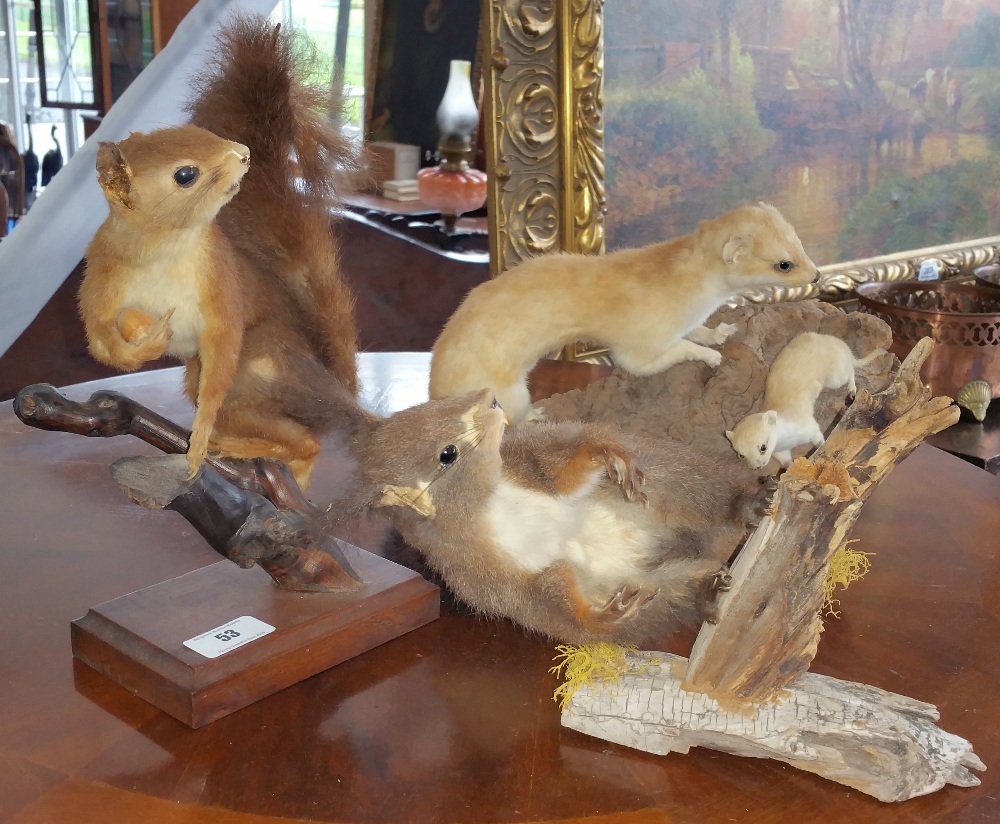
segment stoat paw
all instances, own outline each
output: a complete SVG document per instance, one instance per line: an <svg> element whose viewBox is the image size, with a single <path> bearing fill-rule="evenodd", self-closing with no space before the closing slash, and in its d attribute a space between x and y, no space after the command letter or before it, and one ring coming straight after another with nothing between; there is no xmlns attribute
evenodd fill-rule
<svg viewBox="0 0 1000 824"><path fill-rule="evenodd" d="M721 364L722 356L720 352L711 349L707 349L704 353L699 355L701 360L713 368L717 367Z"/></svg>
<svg viewBox="0 0 1000 824"><path fill-rule="evenodd" d="M711 330L715 345L720 345L727 341L732 335L736 333L738 327L736 325L727 323L721 323Z"/></svg>
<svg viewBox="0 0 1000 824"><path fill-rule="evenodd" d="M648 498L641 488L645 482L645 476L631 453L612 445L607 445L602 452L602 457L605 463L609 477L618 485L626 499L648 507Z"/></svg>
<svg viewBox="0 0 1000 824"><path fill-rule="evenodd" d="M524 418L524 422L545 422L549 420L545 412L544 407L540 406L536 406L529 409Z"/></svg>

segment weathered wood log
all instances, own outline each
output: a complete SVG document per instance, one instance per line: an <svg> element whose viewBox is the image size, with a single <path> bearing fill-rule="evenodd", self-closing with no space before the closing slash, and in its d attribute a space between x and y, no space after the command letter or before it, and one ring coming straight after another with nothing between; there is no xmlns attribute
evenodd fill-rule
<svg viewBox="0 0 1000 824"><path fill-rule="evenodd" d="M320 533L316 520L291 510L280 510L264 497L231 484L211 467L203 466L193 479L188 479L188 467L184 455L155 457L124 457L111 465L111 475L127 497L146 508L173 510L185 517L217 552L242 567L261 566L281 588L296 591L339 591L360 589L364 584L346 558L339 541Z"/></svg>
<svg viewBox="0 0 1000 824"><path fill-rule="evenodd" d="M69 400L50 384L33 384L20 390L13 402L14 412L24 424L47 431L64 431L91 437L113 437L121 435L132 435L168 454L181 454L187 451L190 431L163 417L121 393L110 391L97 391L85 403ZM280 508L317 516L318 511L299 488L287 466L272 459L239 460L208 457L205 461L229 481L244 489L265 496Z"/></svg>
<svg viewBox="0 0 1000 824"><path fill-rule="evenodd" d="M606 740L657 754L685 753L694 745L739 755L772 758L854 788L887 802L899 801L936 791L947 784L970 787L981 783L970 771L986 769L968 742L935 726L939 714L934 706L876 688L809 673L799 675L776 701L730 707L708 696L687 691L684 684L686 659L659 652L628 653L629 670L618 683L596 682L581 686L563 709L562 725Z"/></svg>
<svg viewBox="0 0 1000 824"><path fill-rule="evenodd" d="M820 616L829 557L847 541L863 504L878 483L927 436L955 422L960 414L949 398L932 398L919 377L919 369L934 345L926 338L911 351L888 388L874 396L862 390L826 442L809 460L800 458L780 477L771 516L762 521L733 565L731 590L719 596L718 623L703 625L691 653L685 688L728 702L765 701L774 698L807 668L815 655L822 626Z"/></svg>

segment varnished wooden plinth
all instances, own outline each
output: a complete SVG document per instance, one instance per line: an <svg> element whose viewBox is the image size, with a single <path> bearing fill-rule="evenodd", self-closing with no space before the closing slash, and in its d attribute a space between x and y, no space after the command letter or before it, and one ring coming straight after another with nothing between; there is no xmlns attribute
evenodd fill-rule
<svg viewBox="0 0 1000 824"><path fill-rule="evenodd" d="M279 589L261 568L242 569L225 560L96 606L71 625L72 654L108 678L195 729L437 619L439 612L439 590L418 574L353 546L350 559L367 584L359 592L303 593ZM275 628L273 632L211 659L183 645L185 641L244 616L251 616Z"/></svg>

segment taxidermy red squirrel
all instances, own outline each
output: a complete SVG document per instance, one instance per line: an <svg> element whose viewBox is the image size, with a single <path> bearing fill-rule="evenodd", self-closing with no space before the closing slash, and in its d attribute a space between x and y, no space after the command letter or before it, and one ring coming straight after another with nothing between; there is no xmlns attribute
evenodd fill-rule
<svg viewBox="0 0 1000 824"><path fill-rule="evenodd" d="M349 496L330 509L334 535L358 513L383 508L394 525L461 600L485 614L505 617L545 635L577 644L603 639L629 644L656 637L696 618L709 616L714 589L725 579L725 564L744 537L749 524L761 515L768 489L737 457L708 457L676 441L635 439L614 428L582 423L528 423L505 429L504 414L489 390L432 402L380 419L359 411L352 444L358 459L357 482Z"/></svg>
<svg viewBox="0 0 1000 824"><path fill-rule="evenodd" d="M356 392L356 336L352 297L339 271L336 245L330 230L330 209L355 159L350 142L331 121L329 88L308 86L300 79L308 68L296 38L261 17L237 17L221 35L215 69L196 82L190 123L100 145L96 170L111 211L88 247L86 275L78 297L91 353L100 361L127 371L167 354L186 363L185 391L197 406L187 458L193 476L209 449L235 458L272 457L287 462L301 485L307 485L322 434L331 424L327 390Z"/></svg>
<svg viewBox="0 0 1000 824"><path fill-rule="evenodd" d="M617 365L636 375L651 375L682 361L700 360L714 367L722 360L719 352L708 347L722 344L736 329L727 323L711 330L702 325L709 315L740 290L773 286L801 286L814 282L819 272L804 251L795 231L773 206L762 204L742 207L701 225L690 235L636 249L626 249L604 255L554 254L532 258L472 290L448 321L434 346L430 380L430 398L458 395L481 388L492 388L512 421L522 420L531 408L525 378L538 359L580 339L608 346Z"/></svg>

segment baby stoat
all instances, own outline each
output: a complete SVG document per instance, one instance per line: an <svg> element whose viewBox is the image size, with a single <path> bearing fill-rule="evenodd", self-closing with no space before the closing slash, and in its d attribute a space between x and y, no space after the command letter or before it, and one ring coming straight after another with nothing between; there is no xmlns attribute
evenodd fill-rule
<svg viewBox="0 0 1000 824"><path fill-rule="evenodd" d="M822 390L846 387L850 399L856 394L855 369L886 353L884 349L877 349L865 357L857 359L845 341L830 335L807 332L794 337L776 356L768 374L763 401L763 411L745 416L733 429L725 432L735 451L745 459L750 467L763 468L774 456L785 468L792 463L791 451L798 446L808 444L818 447L826 441L814 414L815 403Z"/></svg>
<svg viewBox="0 0 1000 824"><path fill-rule="evenodd" d="M87 269L78 297L91 353L99 360L127 371L166 354L186 362L185 390L196 408L187 457L193 474L210 449L234 458L272 457L287 462L301 485L307 485L323 432L332 424L329 394L356 390L353 302L339 273L329 214L332 190L353 150L337 128L318 114L329 95L304 85L293 38L261 17L235 17L221 36L217 67L199 80L191 107L194 122L99 145L96 171L111 211L86 250ZM292 175L293 155L299 172Z"/></svg>
<svg viewBox="0 0 1000 824"><path fill-rule="evenodd" d="M350 497L331 510L334 529L353 513L382 508L399 531L460 599L484 614L505 617L549 637L577 643L604 639L630 644L658 636L697 616L705 594L753 521L765 492L755 474L735 458L720 461L672 441L642 441L612 428L580 423L525 424L505 430L504 415L489 390L464 396L433 401L380 420L372 419L354 435L353 446L358 459L358 481Z"/></svg>
<svg viewBox="0 0 1000 824"><path fill-rule="evenodd" d="M724 302L742 289L776 286L803 286L816 280L818 270L806 254L794 230L773 206L763 204L742 207L701 225L689 235L640 248L623 250L604 255L554 254L532 258L472 290L447 323L434 346L430 380L430 396L438 399L484 388L492 389L512 421L522 420L530 408L525 376L541 357L579 339L608 346L616 363L635 375L650 375L685 360L698 360L717 367L722 355L709 346L722 344L735 329L727 324L709 330L701 324Z"/></svg>

